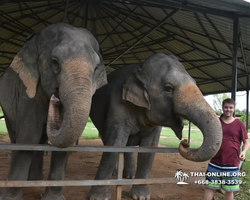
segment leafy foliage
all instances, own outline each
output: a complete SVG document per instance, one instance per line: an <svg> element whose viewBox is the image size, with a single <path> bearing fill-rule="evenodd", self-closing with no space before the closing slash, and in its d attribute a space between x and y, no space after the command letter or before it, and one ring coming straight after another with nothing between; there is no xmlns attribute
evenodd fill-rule
<svg viewBox="0 0 250 200"><path fill-rule="evenodd" d="M3 116L3 112L1 106L0 107L0 117Z"/></svg>
<svg viewBox="0 0 250 200"><path fill-rule="evenodd" d="M246 110L242 110L244 111L240 113L242 115L239 120L243 122L245 125L246 123L247 118L246 114ZM248 118L248 127L250 127L250 115Z"/></svg>

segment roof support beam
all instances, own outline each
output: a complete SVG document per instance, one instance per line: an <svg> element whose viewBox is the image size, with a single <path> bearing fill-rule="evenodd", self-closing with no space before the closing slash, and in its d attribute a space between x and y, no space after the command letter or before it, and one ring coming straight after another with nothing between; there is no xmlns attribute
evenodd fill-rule
<svg viewBox="0 0 250 200"><path fill-rule="evenodd" d="M1 65L0 63L0 67L3 66L7 66L11 63L2 63Z"/></svg>
<svg viewBox="0 0 250 200"><path fill-rule="evenodd" d="M66 8L64 7L65 3L61 1L59 2L53 3L50 1L48 2L43 2L45 3L41 5L39 4L38 6L34 5L32 7L33 10L40 10L42 11L38 11L35 13L40 14L46 12L48 12L48 6L50 9L54 9L56 10L60 7ZM26 8L22 7L21 9L20 4L23 2L19 2L19 9L20 7L19 11L17 10L9 11L8 14L10 15L14 14L14 15L18 13L19 12L24 13L28 13L26 12L31 10L28 8ZM22 18L25 17L29 16L31 14L26 14L23 16L21 16ZM19 15L18 17L14 19L16 20L20 19L20 17ZM59 10L62 12L63 12L63 9ZM71 4L73 4L72 2ZM74 3L75 5L75 2Z"/></svg>
<svg viewBox="0 0 250 200"><path fill-rule="evenodd" d="M213 28L224 43L229 49L232 53L233 51L231 47L228 43L225 38L221 33L213 22L207 15L208 14L204 13L203 14L207 20Z"/></svg>
<svg viewBox="0 0 250 200"><path fill-rule="evenodd" d="M9 60L12 60L13 58L14 57L5 56L7 55L0 54L0 57L5 58Z"/></svg>
<svg viewBox="0 0 250 200"><path fill-rule="evenodd" d="M20 47L24 46L19 44L9 41L11 40L5 40L7 39L0 38L0 41L6 43L19 47Z"/></svg>
<svg viewBox="0 0 250 200"><path fill-rule="evenodd" d="M7 54L16 55L16 52L3 51L1 50L0 49L0 53Z"/></svg>
<svg viewBox="0 0 250 200"><path fill-rule="evenodd" d="M182 64L184 62L185 63L186 62L190 63L195 62L206 62L217 61L221 61L230 60L230 61L233 59L229 58L214 58L212 59L205 59L191 60L181 60Z"/></svg>
<svg viewBox="0 0 250 200"><path fill-rule="evenodd" d="M146 42L142 40L140 45L136 45L138 46L136 47L141 46L142 49L144 46L145 51L143 52L147 52L147 56L149 51L154 53L154 54L158 52L156 51L161 51L166 49L164 47L156 48L152 48L151 45L155 45L163 46L158 44L161 43L165 43L171 40L170 39L170 37L169 36L165 37L161 37L160 39L151 38L150 34L147 38L147 39L151 41L148 41ZM143 31L143 29L133 26L133 25L126 22L128 26L132 26L135 31L133 32L140 32L141 36L142 35L147 31ZM130 19L135 20L136 20L144 15L133 12L132 13L130 16ZM145 10L143 6L140 6L140 9L144 11L146 14L146 15L151 17L150 13L149 13ZM135 38L138 37L138 36L132 33L131 33ZM145 28L145 24L142 24L142 27ZM138 48L133 48L133 52L135 52L134 50ZM136 53L139 53L141 51L136 51ZM122 28L126 29L125 27ZM165 14L168 15L168 14L169 13ZM148 49L148 51L145 50ZM132 15L133 13L133 17Z"/></svg>
<svg viewBox="0 0 250 200"><path fill-rule="evenodd" d="M65 10L64 13L63 22L66 22L66 19L69 5L69 0L66 0Z"/></svg>
<svg viewBox="0 0 250 200"><path fill-rule="evenodd" d="M69 15L74 16L74 20L76 18L82 19L83 17L80 15L76 13L73 12L78 8L80 8L81 4L80 2L70 1L69 0L69 4L67 12L67 17L69 20ZM53 4L49 4L50 9L53 9L58 11L61 12L65 13L65 5L64 7L65 2L62 6L61 4L61 7L63 6L63 8L60 8L59 6L54 6L54 3L52 7L51 5ZM71 7L76 6L75 8L70 10L69 8L73 8ZM46 12L46 9L45 11L40 12L38 13ZM75 21L73 20L72 20L71 23ZM70 24L70 21L69 22Z"/></svg>
<svg viewBox="0 0 250 200"><path fill-rule="evenodd" d="M195 17L203 31L206 35L206 36L209 40L211 44L216 51L217 52L217 56L220 58L221 57L219 53L218 54L218 50L215 45L208 32L204 26L200 18L198 13L196 12L194 12Z"/></svg>
<svg viewBox="0 0 250 200"><path fill-rule="evenodd" d="M189 43L186 42L182 39L187 39L182 37L184 36L182 36L173 32L168 31L172 34L172 38L173 36L174 38L182 43L184 43L184 44L189 46L192 47ZM196 46L196 50L208 55L209 56L210 56L215 59L217 58L215 56L208 53L197 47ZM212 51L214 51L214 50L204 45L199 43L192 40L190 40L194 43L203 47ZM232 57L229 56L220 52L220 54L221 54L227 57L227 58L231 58L232 61ZM230 65L228 62L224 61L222 62L224 63L231 66L231 62ZM181 38L181 40L176 38L179 37Z"/></svg>
<svg viewBox="0 0 250 200"><path fill-rule="evenodd" d="M160 41L156 42L156 39L152 39L150 36L148 38L152 40L150 41L155 42L151 45L155 45L154 44L161 46L161 48L160 49L162 49L164 51L166 50L163 45L160 44L170 41L169 38L172 38L170 37L168 36L165 41L159 42ZM146 15L150 17L150 19L152 19L152 15L142 6L139 7L146 13ZM158 49L154 48L154 49L151 47L147 45L144 46L146 47L152 52L155 54ZM165 14L167 15L169 14L165 12L165 9L162 9ZM137 15L137 19L139 17L141 17ZM172 17L171 20L173 20ZM172 40L174 39L170 39Z"/></svg>
<svg viewBox="0 0 250 200"><path fill-rule="evenodd" d="M195 49L198 49L196 46L185 33L185 32L182 31L180 25L179 27L178 23L176 23L174 19L171 19L177 26L182 32L184 35L185 36L181 36L188 40L190 40L191 44L188 45L192 47ZM201 72L205 74L209 77L213 78L214 81L217 81L217 79L212 77L207 73L203 70L201 69L199 69ZM168 51L172 53L170 49L166 47L164 48L168 49ZM163 29L167 32L169 31L167 30L165 30L164 27L160 27ZM153 16L150 15L152 14L149 14L152 18L153 19L155 20ZM221 83L224 87L228 87L222 83ZM190 63L190 66L191 64L194 68L195 67L194 65ZM183 59L182 56L178 56L182 59ZM176 54L176 52L173 52L173 54ZM171 37L175 38L174 36ZM166 12L164 9L165 13L166 13Z"/></svg>
<svg viewBox="0 0 250 200"><path fill-rule="evenodd" d="M206 38L207 36L201 33L197 32L193 30L187 29L189 28L181 27L183 30L189 32L203 37ZM223 43L225 42L220 39L210 36L210 39ZM165 24L168 26L174 27L178 28L178 27L172 24L168 23ZM233 43L232 42L228 42L229 46L233 46ZM250 51L250 49L246 47L244 47L244 50Z"/></svg>
<svg viewBox="0 0 250 200"><path fill-rule="evenodd" d="M231 74L230 76L227 76L219 78L218 79L219 82L225 82L227 81L231 83L232 78ZM214 80L210 79L206 80L208 81L198 82L197 85L204 85L208 84L215 83ZM238 74L238 78L245 78L246 76L246 74ZM227 92L228 92L228 90L224 91ZM224 92L223 90L222 92ZM221 93L220 91L219 93Z"/></svg>
<svg viewBox="0 0 250 200"><path fill-rule="evenodd" d="M242 34L240 30L239 39L241 50L241 52L243 60L244 67L247 74L249 75L249 72L247 66L246 58L244 48L242 38Z"/></svg>
<svg viewBox="0 0 250 200"><path fill-rule="evenodd" d="M191 41L193 45L192 46L194 48L198 50L199 49L201 51L199 48L196 48L195 46L193 46L194 44L193 44L193 41ZM221 83L224 87L227 87L228 89L231 89L222 83ZM201 70L202 71L202 73L204 73L209 76L208 74L203 71L203 70ZM140 18L137 19L137 21L141 21ZM162 29L164 29L165 31L168 31L162 27ZM179 29L181 29L181 27L178 27ZM185 39L190 39L185 37ZM176 38L173 35L172 37ZM155 20L154 18L151 18ZM225 62L224 60L223 62ZM143 23L143 22L140 22ZM214 57L212 56L212 57ZM151 16L152 17L152 16ZM173 20L172 20L173 21ZM153 24L152 25L153 25ZM178 24L177 24L178 25ZM183 37L183 36L182 36ZM191 46L191 45L190 46ZM213 51L214 51L214 50ZM216 80L215 80L216 81Z"/></svg>
<svg viewBox="0 0 250 200"><path fill-rule="evenodd" d="M6 40L2 38L0 38L0 41L14 45L20 47L24 46L22 45L20 45L16 43L10 41L10 39L16 40L15 36L12 37L7 40ZM51 15L47 17L46 18L46 19L42 20L46 22L46 20L53 17L57 14L59 13L57 13L52 15ZM32 18L36 20L38 19L36 18L37 17L33 18L33 14L32 15L28 15L25 17L28 17ZM39 22L35 24L31 27L28 29L32 30L32 27L35 26L41 22L39 20ZM25 43L25 40L20 41L24 43ZM18 36L20 33L17 33ZM44 10L43 12L45 12ZM15 21L17 21L16 19ZM47 23L49 23L48 21Z"/></svg>
<svg viewBox="0 0 250 200"><path fill-rule="evenodd" d="M203 67L205 67L218 64L219 63L224 61L222 60L220 61L218 61L205 64L197 66L190 68L188 68L188 70L199 69Z"/></svg>
<svg viewBox="0 0 250 200"><path fill-rule="evenodd" d="M232 81L231 94L231 98L235 100L236 101L237 82L237 62L238 58L237 56L238 46L238 41L239 23L239 19L237 16L234 20L233 35L233 58L232 75Z"/></svg>
<svg viewBox="0 0 250 200"><path fill-rule="evenodd" d="M23 34L23 32L21 32L21 33L15 30L4 25L1 25L0 23L0 26L1 28L13 33L20 36L24 37L26 39L28 35Z"/></svg>
<svg viewBox="0 0 250 200"><path fill-rule="evenodd" d="M226 7L230 9L237 10L242 11L240 12L244 12L248 14L249 14L249 8L243 5L242 5L235 3L234 2L234 1L229 2L231 3L224 1L226 2L215 0L209 0L209 3L213 5L217 5L222 7Z"/></svg>
<svg viewBox="0 0 250 200"><path fill-rule="evenodd" d="M216 52L217 51L213 49L203 45L204 44L198 43L197 42L190 39L187 39L186 37L179 34L177 34L174 32L169 31L171 30L166 29L163 27L160 28L164 31L162 31L158 30L163 33L164 32L166 31L171 32L171 33L172 37L178 40L176 36L183 38L181 39L189 40L189 42L184 42L183 40L179 40L180 42L184 43L192 48L196 48L195 49L216 59L215 55L209 54L196 46L196 44L201 46L212 51ZM232 60L232 57L225 54L221 52L219 52L219 53L227 58L231 58ZM232 66L231 63L229 63L225 61L222 62L228 65ZM154 19L151 15L151 19L157 20L155 19ZM182 28L177 26L177 28L181 29ZM141 19L137 19L138 22ZM192 45L189 43L190 41L192 44ZM151 25L153 25L152 22ZM195 46L195 47L193 46L194 44ZM199 66L196 67L199 68ZM141 23L143 23L142 21ZM166 24L168 24L167 22Z"/></svg>
<svg viewBox="0 0 250 200"><path fill-rule="evenodd" d="M229 56L232 60L232 57L225 54L221 52L216 52L216 50L215 50L195 41L191 40L190 38L186 38L186 35L184 36L181 35L171 31L170 30L163 27L160 28L164 31L162 31L158 30L161 32L165 34L165 32L169 32L173 34L172 37L176 39L175 35L176 36L177 35L182 38L189 41L192 45L191 46L188 42L184 43L192 48L194 48L199 51L205 54L207 54L207 52L205 52L196 46L197 45L199 45L205 48L220 54L228 58ZM149 14L147 15L151 16L148 18L155 20L156 22L159 21L155 19ZM143 24L143 21L138 18L134 20L138 20L137 21ZM175 27L179 28L180 30L183 28L177 25ZM214 58L217 58L213 55L209 54L208 55ZM230 64L224 61L224 63L231 66L231 62ZM228 42L224 39L223 43L225 40L226 44ZM147 23L150 24L153 26L153 23ZM165 24L169 25L169 23L167 23ZM221 34L220 31L219 34ZM223 35L222 38L224 38ZM183 34L183 31L182 32ZM183 40L182 41L183 43Z"/></svg>
<svg viewBox="0 0 250 200"><path fill-rule="evenodd" d="M140 30L144 28L143 24L140 28L136 27L133 26L132 23L127 23L125 19L126 19L130 20L132 17L132 15L138 15L134 12L137 8L137 6L132 10L125 6L127 10L123 11L125 12L121 12L119 13L125 16L125 18L118 17L120 16L118 14L117 18L123 23L119 23L117 22L119 26L120 26L128 32L133 38L122 43L121 45L124 44L128 47L126 49L131 45L128 45L129 40L130 41L133 41L139 36L133 33L137 31L141 33L141 36L145 35ZM138 48L138 46L144 47L150 51L153 51L147 46L149 45L139 44L141 45L137 45L137 48L133 48L133 52L132 50L130 51L134 58L136 58L138 62L142 62L135 53L134 50ZM113 51L112 53L114 56L120 53L120 51L122 51L121 53L125 50L121 49L118 50L118 48L120 45L121 44L114 46L116 47L116 51L114 55ZM112 6L108 6L107 9L113 8L114 9L116 8L111 4L110 5ZM124 26L125 23L128 27ZM117 21L115 17L114 19L116 21ZM132 31L130 30L132 29L135 29ZM112 10L113 11L115 12L115 10ZM120 40L124 41L123 39ZM128 14L125 13L129 12L128 13ZM135 52L138 53L138 52L139 51ZM145 50L144 52L146 52ZM130 28L131 26L131 29ZM142 44L142 41L141 42ZM127 59L127 56L126 57Z"/></svg>
<svg viewBox="0 0 250 200"><path fill-rule="evenodd" d="M43 20L29 7L25 2L21 2L34 14L32 15L35 15L38 20L45 25L46 28L47 26L47 24L43 21L45 20Z"/></svg>
<svg viewBox="0 0 250 200"><path fill-rule="evenodd" d="M128 49L129 44L127 43L129 42L124 41L124 40L119 34L118 36L121 40L123 44L125 44ZM113 20L119 25L117 26L122 26L122 23L116 22L118 21L114 18ZM115 46L115 42L113 40L111 36L110 39L112 41L113 45L111 46ZM109 21L105 19L106 21L110 26L110 28L111 26L113 30L114 26L113 28L112 26L109 22ZM135 58L140 62L139 58L138 57L134 55ZM104 9L105 12L109 13L109 12ZM124 63L125 63L123 59L122 57L123 64ZM105 25L104 28L106 29ZM108 32L107 29L106 32ZM115 30L114 30L115 32L117 31ZM129 31L128 29L127 31ZM116 49L117 51L117 48Z"/></svg>
<svg viewBox="0 0 250 200"><path fill-rule="evenodd" d="M154 45L158 43L166 43L170 41L175 40L173 39L168 36L165 37L161 38L160 38L157 40L153 40L146 42L141 43L143 44L138 45L132 49L137 53L147 52L146 48L145 51L135 51L142 48L143 47L147 48L152 45ZM107 56L111 57L115 57L114 53L116 52L111 52L103 55L105 55L105 59ZM119 49L121 50L117 50L116 53L121 53L126 49ZM186 53L187 52L184 52L182 53L179 54L182 55ZM161 49L165 49L163 48L158 48ZM154 49L156 50L155 47ZM189 50L188 52L190 52Z"/></svg>
<svg viewBox="0 0 250 200"><path fill-rule="evenodd" d="M114 20L116 20L116 18L119 18L124 23L121 23L122 28L124 29L133 36L133 38L128 40L127 41L127 42L135 40L135 38L137 38L143 36L145 31L140 31L143 30L145 28L145 24L143 24L139 27L137 27L133 26L133 23L129 23L124 20L118 15ZM140 43L142 44L138 44L136 48L134 46L133 51L133 53L132 53L136 59L140 62L141 62L137 57L134 50L138 48L138 47L143 48L144 46L145 50L144 51L136 51L136 53L145 52L149 52L145 49L147 49L155 54L158 49L154 49L150 48L150 45L157 44L157 42L168 42L169 40L169 36L160 38L159 40L153 39L149 36L148 35L148 39L152 40L148 42L141 41ZM121 12L122 11L118 12L122 14L129 20L136 20L141 17L144 17L144 15L140 14L134 12L135 10L134 8L132 13L131 10L125 5L127 9ZM124 51L124 50L119 48L119 50L117 50L117 47L119 47L123 45L124 44L128 44L123 42L123 43L118 44L115 46L113 47L116 47L116 52L111 52L107 54L105 54L105 59L106 57L106 55L112 54L112 56L114 56L120 53L120 51ZM132 32L140 32L140 35L137 35ZM111 7L115 9L115 7L113 6L108 6L109 11ZM148 14L143 8L144 7L140 7L142 10ZM113 48L110 48L106 50L106 52L111 50ZM132 31L128 27L131 27L135 31ZM125 24L128 26L127 28L126 26L123 25ZM160 48L161 51L164 48ZM125 57L128 58L128 56ZM128 14L125 13L130 13ZM111 55L110 58L111 60Z"/></svg>
<svg viewBox="0 0 250 200"><path fill-rule="evenodd" d="M246 121L246 129L248 130L249 125L248 127L249 121L249 74L247 77L247 87L246 94L247 92L246 101L246 118L247 116Z"/></svg>
<svg viewBox="0 0 250 200"><path fill-rule="evenodd" d="M186 39L190 41L190 42L194 48L196 47L193 42L191 42L189 37L188 36L185 32L186 31L183 31L179 24L173 19L171 17L171 21L177 26L177 29L178 27ZM164 9L163 11L166 13L168 12Z"/></svg>
<svg viewBox="0 0 250 200"><path fill-rule="evenodd" d="M84 26L87 30L88 20L88 16L89 4L89 0L87 0L86 4L85 17L85 26Z"/></svg>
<svg viewBox="0 0 250 200"><path fill-rule="evenodd" d="M248 131L249 117L249 90L250 86L249 88L250 80L249 80L250 78L249 73L246 62L246 58L244 50L242 38L242 34L240 26L240 22L239 24L239 30L240 28L239 40L241 48L241 52L243 59L244 67L247 75L246 76L247 81L246 92L247 93L246 98L246 116L247 114L246 120L246 124L245 124Z"/></svg>
<svg viewBox="0 0 250 200"><path fill-rule="evenodd" d="M187 28L183 27L181 27L181 29L198 35L202 36L206 38L207 36L203 34ZM152 20L152 16L150 16L150 13L146 12L146 15L142 15L141 13L139 14L137 13L136 15L144 18L150 20ZM137 4L130 2L130 4L136 5L140 5L142 10L146 11L145 10L144 7L146 7L146 5ZM210 37L211 39L217 41L224 43L226 41L223 41L217 38L215 38L211 36ZM166 22L167 25L172 27L176 27L179 28L178 26L174 25L171 23ZM124 9L121 9L119 12L124 14L126 16L128 15ZM228 41L226 42L230 45L228 46L233 46L233 43L229 43ZM133 18L136 22L138 18L137 17L133 17ZM244 49L249 50L250 52L250 49L249 49L245 47ZM158 7L160 8L164 8L164 6L160 6L162 7ZM153 5L152 7L154 7ZM221 20L223 20L222 18ZM250 18L250 15L249 16ZM131 17L132 19L132 16ZM232 16L231 17L232 19Z"/></svg>
<svg viewBox="0 0 250 200"><path fill-rule="evenodd" d="M109 35L116 31L117 28L130 16L129 14L127 15L122 19L120 23L119 23L113 28L111 32L109 32L106 36L100 43L100 45L109 37L111 36ZM137 5L136 7L130 12L134 12L137 8Z"/></svg>
<svg viewBox="0 0 250 200"><path fill-rule="evenodd" d="M27 26L23 23L19 21L20 19L25 18L29 18L30 16L34 16L34 14L33 13L29 14L25 14L25 16L22 15L22 16L15 17L15 18L11 16L12 14L16 15L17 11L16 10L12 11L10 11L7 13L3 12L5 11L0 10L1 17L3 17L7 20L4 24L8 25L13 26L13 22L15 24L19 27L18 29L23 32L25 31L29 33L30 34L34 32L31 28ZM48 7L49 5L50 9L55 9L55 10L60 7L64 5L65 4L59 3L53 3L53 5L50 1L48 6L48 4L45 4L37 6L32 6L32 9L39 10L43 10L41 11L37 11L36 14L41 14L49 11L47 10L49 9L44 9ZM20 3L18 3L20 12L22 13L26 13L31 9L25 8L20 8ZM37 19L38 18L34 19L37 20ZM39 22L40 24L40 21Z"/></svg>
<svg viewBox="0 0 250 200"><path fill-rule="evenodd" d="M139 43L154 31L164 24L166 20L167 20L175 14L178 10L176 10L178 9L174 10L167 16L162 20L154 27L150 30L142 37L138 40L130 47L124 52L109 63L108 63L107 67L108 66L114 62L125 54L129 51L135 46Z"/></svg>
<svg viewBox="0 0 250 200"><path fill-rule="evenodd" d="M185 51L181 53L176 54L177 57L182 55L190 53L196 50L197 49L192 48L192 49Z"/></svg>
<svg viewBox="0 0 250 200"><path fill-rule="evenodd" d="M30 33L28 34L33 33L33 30L32 29L21 22L17 20L20 20L20 17L17 19L14 18L9 15L9 13L5 13L5 12L1 10L0 13L1 13L1 17L7 20L8 21L1 24L6 25L11 25L13 27L14 24L20 31L21 29L23 33L24 31Z"/></svg>
<svg viewBox="0 0 250 200"><path fill-rule="evenodd" d="M0 2L0 6L1 6L6 3L10 2L12 0L3 0Z"/></svg>
<svg viewBox="0 0 250 200"><path fill-rule="evenodd" d="M70 24L74 24L75 20L77 16L72 14L74 11L78 9L80 12L80 4L78 3L74 4L72 4L68 7L72 7L71 11L72 12L67 11L67 15L68 23ZM71 15L74 17L71 21L70 18ZM73 7L74 5L75 7L74 9ZM84 17L80 17L78 18L82 18Z"/></svg>
<svg viewBox="0 0 250 200"><path fill-rule="evenodd" d="M47 17L43 20L47 23L50 24L50 22L48 20L52 18L52 19L61 12L64 12L61 10L57 8L59 7L53 6L52 8L50 4L50 8L58 11L58 12L51 15L47 15ZM78 7L77 3L74 3L73 5L73 3L68 6L73 8L74 5L76 7L72 10L74 11L77 7L78 9ZM36 20L38 19L33 16L34 15L29 15L28 17L33 19ZM40 22L39 20L38 23L34 24L31 28L37 26ZM47 12L45 11L41 12L39 12L40 14L44 12ZM67 18L69 16L68 14Z"/></svg>
<svg viewBox="0 0 250 200"><path fill-rule="evenodd" d="M214 78L203 70L196 66L192 66L194 67L201 71L201 72L205 74L209 77L214 81L218 82L224 87L230 89L230 88L226 86L226 85L219 81L219 79ZM181 42L186 44L187 45L191 46L192 45L188 44L185 42L176 38L177 37L173 36L175 39ZM204 52L200 50L200 49L198 50L202 52ZM186 70L189 71L189 69ZM225 62L224 60L223 62Z"/></svg>
<svg viewBox="0 0 250 200"><path fill-rule="evenodd" d="M148 6L153 7L170 9L171 8L175 8L183 10L187 10L197 12L204 12L210 14L224 17L228 18L232 18L234 17L234 13L233 12L225 11L214 8L213 9L207 8L200 6L188 3L185 1L180 1L174 0L176 1L160 0L153 0L155 1L151 3L143 1L137 1L136 3L130 2L130 4L141 4L144 6ZM124 3L123 1L122 3Z"/></svg>

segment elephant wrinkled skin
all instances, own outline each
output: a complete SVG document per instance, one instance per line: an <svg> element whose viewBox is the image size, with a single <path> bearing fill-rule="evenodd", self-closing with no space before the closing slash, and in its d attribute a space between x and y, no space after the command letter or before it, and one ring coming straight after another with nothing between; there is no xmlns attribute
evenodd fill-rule
<svg viewBox="0 0 250 200"><path fill-rule="evenodd" d="M108 84L98 90L92 98L92 104L90 114L91 119L97 128L104 144L108 146L132 146L137 145L147 147L153 147L158 145L161 130L161 126L171 127L180 140L182 137L182 131L183 127L182 118L188 119L200 128L204 137L203 145L197 149L189 149L188 144L182 141L179 148L180 154L185 158L192 161L203 161L208 160L216 154L220 147L222 139L222 132L220 123L214 111L204 99L202 94L196 85L194 80L188 74L182 64L178 61L176 57L158 53L151 56L141 65L131 65L123 67L108 75ZM125 177L132 178L140 179L149 178L150 172L154 157L154 153L139 153L136 172L135 173L134 154L124 154L124 172ZM95 179L110 179L118 158L118 153L104 153ZM89 193L89 200L102 200L111 199L108 187L101 186L93 186ZM150 199L150 190L148 185L134 185L130 191L130 196L134 199Z"/></svg>
<svg viewBox="0 0 250 200"><path fill-rule="evenodd" d="M91 33L85 29L81 28L77 28L63 23L59 23L47 27L40 32L29 38L23 47L14 58L10 66L0 78L0 103L3 109L4 114L10 138L12 143L23 144L44 144L48 138L52 145L59 147L66 147L74 144L84 130L89 115L92 97L96 90L107 83L105 68L100 51L99 44ZM8 180L32 180L43 179L42 171L43 165L43 152L19 151L12 151L12 158ZM68 155L66 152L52 152L51 168L48 180L60 180L64 178L64 171ZM0 197L0 200L23 200L22 188L5 188ZM41 200L65 200L61 187L47 187L44 195Z"/></svg>

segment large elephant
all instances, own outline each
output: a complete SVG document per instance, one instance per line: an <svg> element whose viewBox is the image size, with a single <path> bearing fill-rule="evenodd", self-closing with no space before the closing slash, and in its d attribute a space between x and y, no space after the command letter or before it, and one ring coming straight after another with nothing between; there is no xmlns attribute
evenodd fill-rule
<svg viewBox="0 0 250 200"><path fill-rule="evenodd" d="M90 115L93 122L97 128L102 139L105 145L118 147L136 145L150 147L158 146L159 139L161 130L161 126L171 127L178 138L182 138L182 127L183 129L182 116L197 125L202 131L204 138L202 146L197 149L190 149L185 141L180 142L179 152L185 158L192 161L206 161L215 155L220 147L222 139L222 131L220 123L214 111L204 99L202 94L183 66L176 57L159 53L150 56L142 65L134 65L126 66L108 75L108 84L98 90L92 98L92 102ZM109 179L111 176L118 158L118 153L104 153L95 179ZM140 179L149 178L152 164L154 157L154 153L139 153L135 178ZM89 199L94 200L103 200L110 199L111 197L108 187L104 186L93 186L89 193ZM150 190L148 185L134 185L130 191L130 196L134 199L150 199ZM124 170L125 176L133 177L134 171L134 161L133 154L125 154L125 163Z"/></svg>
<svg viewBox="0 0 250 200"><path fill-rule="evenodd" d="M98 42L90 32L82 28L77 28L67 24L60 23L51 25L29 38L23 47L14 58L10 66L0 78L0 101L4 114L10 138L12 143L23 144L42 144L49 140L54 146L63 148L74 144L84 130L89 115L92 97L97 89L107 83L106 74ZM42 179L43 157L43 152L21 151L12 151L12 158L8 180L21 180ZM52 152L51 168L48 180L59 180L64 178L64 171L68 155L66 152ZM0 196L0 200L23 200L23 195L22 188L5 188ZM44 195L41 200L65 200L61 187L47 187Z"/></svg>

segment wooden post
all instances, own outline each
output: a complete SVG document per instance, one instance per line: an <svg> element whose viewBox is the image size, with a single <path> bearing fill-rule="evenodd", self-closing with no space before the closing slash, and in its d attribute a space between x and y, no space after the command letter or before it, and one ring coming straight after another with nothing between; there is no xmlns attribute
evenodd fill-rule
<svg viewBox="0 0 250 200"><path fill-rule="evenodd" d="M119 157L118 162L118 180L121 180L123 176L124 160L124 153L119 152L118 157ZM121 185L117 185L116 188L117 200L121 200L122 198L122 187Z"/></svg>

